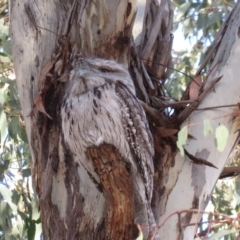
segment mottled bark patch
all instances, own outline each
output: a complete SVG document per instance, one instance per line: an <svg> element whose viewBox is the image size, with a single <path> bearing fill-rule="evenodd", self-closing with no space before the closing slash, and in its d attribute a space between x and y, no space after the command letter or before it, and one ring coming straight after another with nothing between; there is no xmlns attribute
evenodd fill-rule
<svg viewBox="0 0 240 240"><path fill-rule="evenodd" d="M106 217L106 234L105 239L127 239L134 239L137 235L138 231L134 223L134 201L132 193L133 191L133 185L131 173L125 163L121 158L115 148L112 145L104 144L99 147L92 147L88 149L87 153L93 161L94 167L96 172L100 178L100 183L102 186L104 195L106 199L107 206Z"/></svg>

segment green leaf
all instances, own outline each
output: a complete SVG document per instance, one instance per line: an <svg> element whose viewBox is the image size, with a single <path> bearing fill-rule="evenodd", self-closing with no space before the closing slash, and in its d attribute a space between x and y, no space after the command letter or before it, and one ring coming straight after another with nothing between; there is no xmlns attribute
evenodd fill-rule
<svg viewBox="0 0 240 240"><path fill-rule="evenodd" d="M14 116L11 120L11 121L8 127L10 137L14 139L16 142L17 140L17 135L19 127L19 119L15 117Z"/></svg>
<svg viewBox="0 0 240 240"><path fill-rule="evenodd" d="M188 128L189 127L185 126L178 132L178 135L177 146L180 151L181 156L184 156L184 151L183 147L186 143L188 134Z"/></svg>
<svg viewBox="0 0 240 240"><path fill-rule="evenodd" d="M1 82L10 84L14 81L2 76L1 78L0 76L0 80Z"/></svg>
<svg viewBox="0 0 240 240"><path fill-rule="evenodd" d="M18 211L18 213L24 222L25 221L26 221L27 216L26 213L24 213L20 211Z"/></svg>
<svg viewBox="0 0 240 240"><path fill-rule="evenodd" d="M182 13L182 15L185 15L188 11L191 5L191 4L187 2L183 4L179 7L179 11L177 12Z"/></svg>
<svg viewBox="0 0 240 240"><path fill-rule="evenodd" d="M0 52L0 56L7 57L7 54L2 52Z"/></svg>
<svg viewBox="0 0 240 240"><path fill-rule="evenodd" d="M204 127L204 135L205 137L213 132L213 130L210 120L205 119L203 123Z"/></svg>
<svg viewBox="0 0 240 240"><path fill-rule="evenodd" d="M0 221L0 227L1 231L5 232L6 231L8 230L6 220L8 214L6 213L8 212L7 205L4 201L0 201L0 216L1 214Z"/></svg>
<svg viewBox="0 0 240 240"><path fill-rule="evenodd" d="M7 55L12 55L11 46L11 42L9 41L5 41L2 46L3 49L5 53L9 54Z"/></svg>
<svg viewBox="0 0 240 240"><path fill-rule="evenodd" d="M8 36L9 34L9 28L5 23L4 19L2 19L4 18L0 19L0 31L6 35L4 36Z"/></svg>
<svg viewBox="0 0 240 240"><path fill-rule="evenodd" d="M25 169L23 169L22 172L23 177L30 177L31 175L31 169L29 168Z"/></svg>
<svg viewBox="0 0 240 240"><path fill-rule="evenodd" d="M221 152L225 149L229 135L229 131L228 130L224 125L221 125L216 128L215 139L215 141L217 149Z"/></svg>
<svg viewBox="0 0 240 240"><path fill-rule="evenodd" d="M14 189L12 192L12 202L17 205L21 197L22 196L18 193L19 192Z"/></svg>
<svg viewBox="0 0 240 240"><path fill-rule="evenodd" d="M27 230L28 240L34 240L36 228L35 223L36 222L30 219L28 219Z"/></svg>
<svg viewBox="0 0 240 240"><path fill-rule="evenodd" d="M15 205L12 201L12 193L7 187L2 184L0 184L0 192L4 199L9 205L14 212L17 212L17 208L16 203Z"/></svg>
<svg viewBox="0 0 240 240"><path fill-rule="evenodd" d="M197 29L202 29L205 25L208 19L206 19L206 16L199 15L196 23Z"/></svg>
<svg viewBox="0 0 240 240"><path fill-rule="evenodd" d="M26 132L25 127L24 129L21 125L18 130L18 135L20 139L26 143L28 143L27 135Z"/></svg>
<svg viewBox="0 0 240 240"><path fill-rule="evenodd" d="M6 41L8 39L8 35L4 33L0 32L0 44L2 41ZM1 31L1 27L0 29Z"/></svg>
<svg viewBox="0 0 240 240"><path fill-rule="evenodd" d="M6 56L0 56L0 60L4 63L10 63L11 61L11 60L9 56L4 57Z"/></svg>

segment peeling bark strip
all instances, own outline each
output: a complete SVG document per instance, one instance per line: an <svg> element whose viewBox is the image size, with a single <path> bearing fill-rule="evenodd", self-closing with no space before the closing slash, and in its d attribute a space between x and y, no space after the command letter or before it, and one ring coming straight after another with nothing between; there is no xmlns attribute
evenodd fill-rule
<svg viewBox="0 0 240 240"><path fill-rule="evenodd" d="M100 179L100 184L103 190L104 195L106 199L107 212L106 221L106 234L105 239L108 240L118 239L125 240L136 239L138 231L134 222L134 203L133 194L132 173L126 164L121 158L117 151L112 145L105 144L97 148L97 147L89 148L87 153L93 161L94 168Z"/></svg>

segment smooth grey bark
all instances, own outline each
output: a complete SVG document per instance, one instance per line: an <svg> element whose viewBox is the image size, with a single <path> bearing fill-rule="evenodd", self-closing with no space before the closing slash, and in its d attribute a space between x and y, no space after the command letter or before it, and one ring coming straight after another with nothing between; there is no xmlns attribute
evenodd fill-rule
<svg viewBox="0 0 240 240"><path fill-rule="evenodd" d="M208 75L200 89L199 98L201 101L197 108L207 110L192 111L197 104L192 104L181 113L178 116L180 121L190 114L188 118L183 122L182 126L188 126L188 133L195 138L189 138L185 146L188 151L194 156L208 161L216 166L217 169L202 165L197 165L190 162L188 156L181 157L179 153L175 156L175 163L174 167L170 169L169 174L170 178L166 179L165 184L166 188L162 199L166 204L162 204L160 222L163 223L171 214L175 213L164 225L160 225L160 236L164 236L167 239L192 239L197 230L197 224L201 218L201 213L197 211L204 211L210 199L213 189L226 162L229 158L232 151L239 140L239 127L237 122L236 113L238 110L240 81L238 81L239 67L240 40L239 35L240 7L240 2L238 2L225 23L224 23L216 37L209 55L206 60L212 62ZM229 132L226 146L222 152L218 151L215 142L215 129L221 125L226 126ZM213 132L205 138L203 134L204 130L203 120L210 120L213 127ZM236 105L232 107L214 108L214 106L223 106L225 105ZM184 210L186 211L179 215L179 213Z"/></svg>

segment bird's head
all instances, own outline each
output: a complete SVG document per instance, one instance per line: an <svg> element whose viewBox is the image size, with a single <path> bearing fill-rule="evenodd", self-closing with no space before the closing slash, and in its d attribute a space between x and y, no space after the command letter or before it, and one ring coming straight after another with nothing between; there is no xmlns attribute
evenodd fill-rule
<svg viewBox="0 0 240 240"><path fill-rule="evenodd" d="M135 95L135 88L131 77L127 68L113 60L109 60L98 58L88 58L90 59L82 58L78 58L73 64L73 69L70 77L70 81L76 78L83 82L84 80L85 88L87 84L88 90L94 87L102 85L107 80L114 82L120 81L122 83Z"/></svg>

